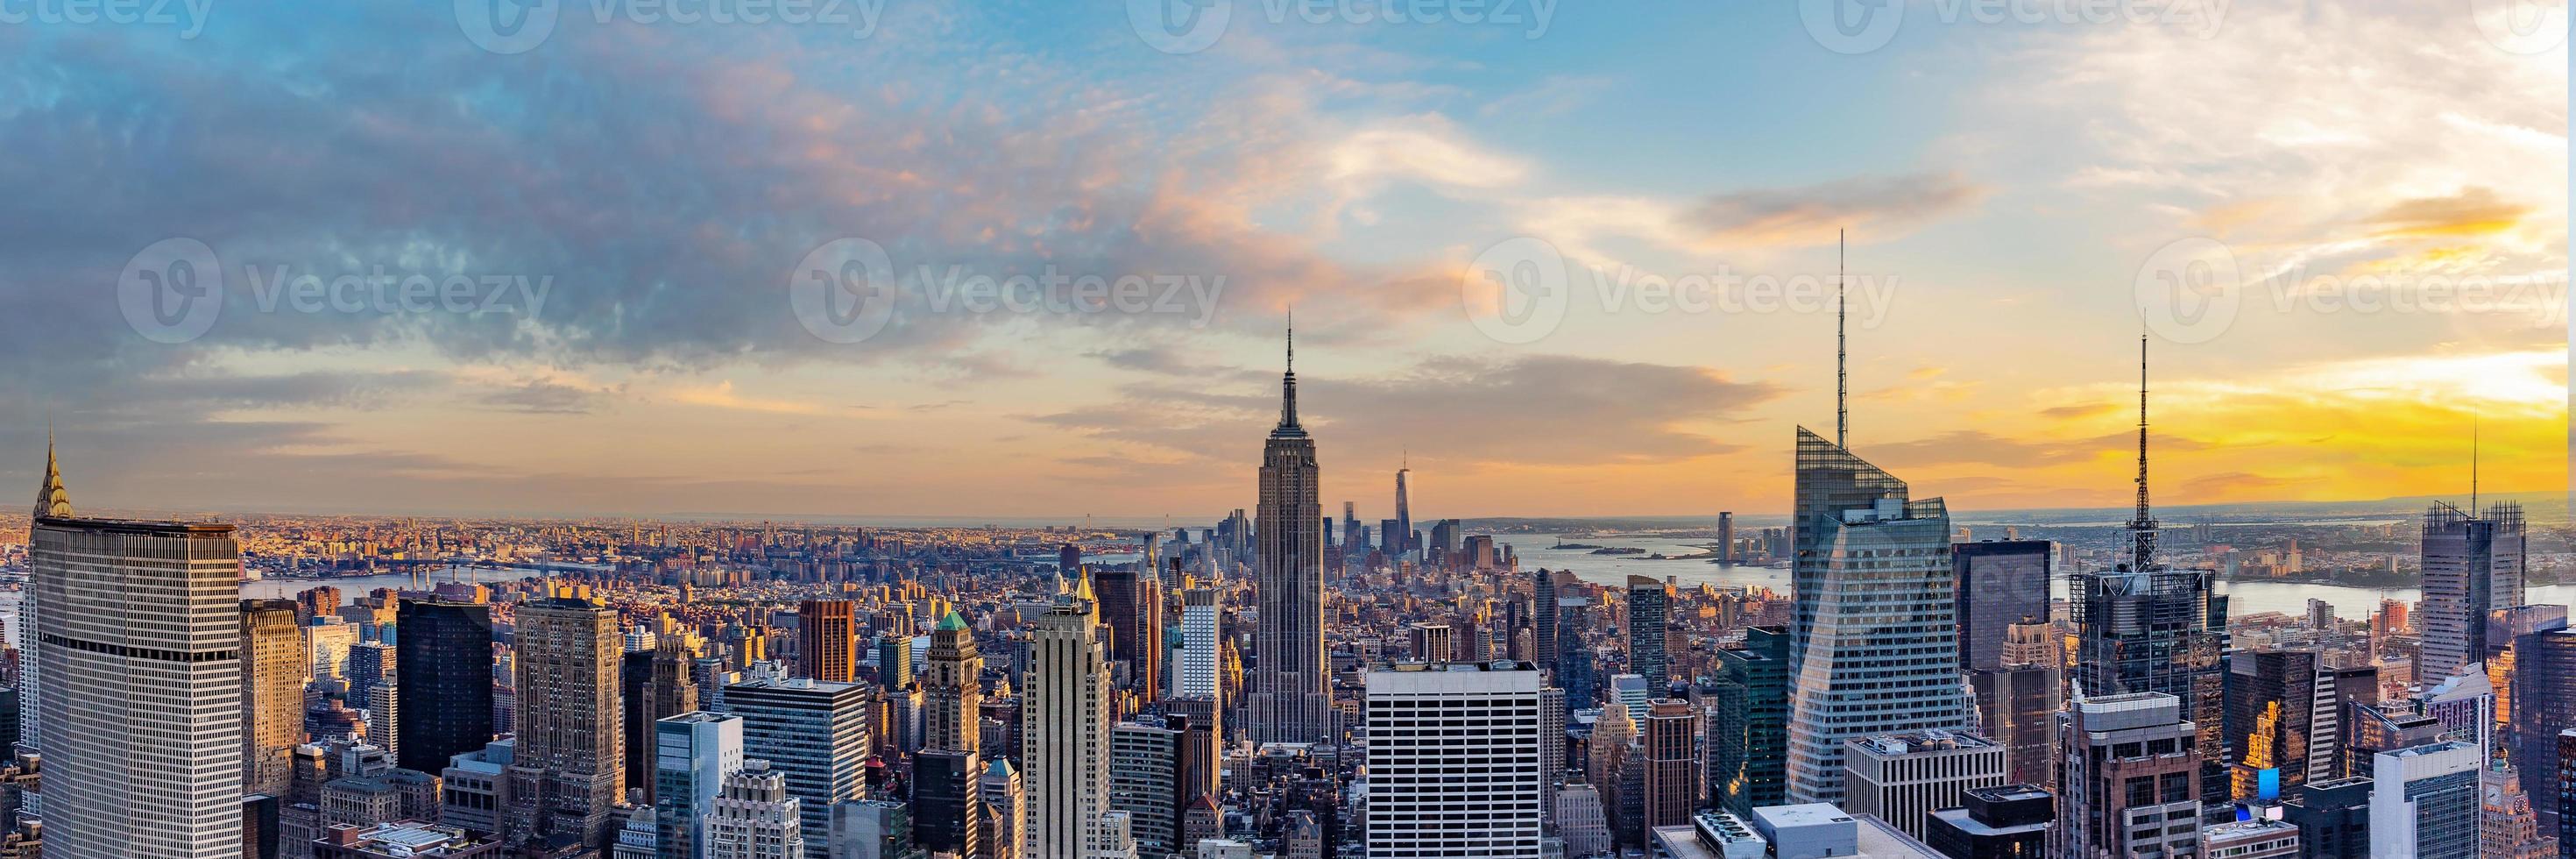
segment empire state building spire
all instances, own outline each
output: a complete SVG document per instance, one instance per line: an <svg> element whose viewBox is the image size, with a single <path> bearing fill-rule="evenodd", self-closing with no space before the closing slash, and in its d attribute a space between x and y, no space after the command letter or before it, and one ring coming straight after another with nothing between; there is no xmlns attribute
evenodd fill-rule
<svg viewBox="0 0 2576 859"><path fill-rule="evenodd" d="M1271 438L1301 438L1307 436L1298 420L1296 408L1296 380L1293 369L1294 354L1293 335L1293 309L1289 313L1286 338L1286 367L1283 377L1283 393L1280 422L1271 434Z"/></svg>
<svg viewBox="0 0 2576 859"><path fill-rule="evenodd" d="M53 433L49 426L45 477L33 510L33 516L38 519L53 518L71 519L75 514L62 479L55 455Z"/></svg>

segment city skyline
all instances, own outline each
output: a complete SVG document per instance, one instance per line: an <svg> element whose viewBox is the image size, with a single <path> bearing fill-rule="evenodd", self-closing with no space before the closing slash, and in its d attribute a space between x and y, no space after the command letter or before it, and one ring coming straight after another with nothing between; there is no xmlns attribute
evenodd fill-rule
<svg viewBox="0 0 2576 859"><path fill-rule="evenodd" d="M1849 57L1814 42L1793 8L1675 8L1644 16L1567 8L1535 39L1472 26L1397 28L1241 20L1213 50L1169 56L1141 41L1119 9L890 7L867 39L795 27L729 31L568 21L539 49L497 57L459 34L450 9L234 10L185 43L127 30L12 30L3 68L60 90L0 116L0 143L163 169L55 176L36 158L0 167L20 195L0 205L16 267L0 279L0 334L44 371L0 377L0 397L25 411L0 427L0 482L31 480L41 417L70 431L92 492L186 509L347 509L401 499L402 512L1149 515L1232 509L1264 415L1271 332L1290 303L1309 316L1308 421L1341 444L1322 497L1375 499L1410 448L1425 511L1477 498L1483 515L1624 515L1787 507L1789 477L1771 450L1830 407L1829 288L1773 313L1604 308L1593 274L1768 276L1830 287L1836 230L1849 227L1854 288L1852 396L1879 417L1854 424L1850 447L1972 509L2117 505L2122 351L2166 250L2214 239L2247 279L2243 304L2208 341L2164 350L2166 500L2175 503L2444 493L2457 482L2471 416L2484 421L2487 483L2516 490L2565 486L2564 263L2564 62L2492 48L2464 10L2370 1L2336 16L2246 6L2188 37L2137 26L2059 28L1918 20L1877 51ZM882 245L915 299L949 272L1228 276L1205 314L910 313L859 344L816 337L790 309L788 275L808 253L846 236ZM301 311L276 280L378 267L550 282L543 305L515 314ZM1577 303L1535 343L1502 343L1480 330L1464 282L1474 259L1525 238L1566 257ZM122 313L111 288L146 249L173 238L205 243L228 287L220 318L199 337L160 343ZM2437 291L2427 277L2508 279L2474 309L2364 310L2314 299L2373 277L2392 295ZM409 57L414 73L310 90L288 68L361 66L358 52ZM134 104L197 133L113 133ZM1666 85L1757 76L1796 82L1776 88ZM213 153L284 150L299 157L226 162ZM523 71L561 82L544 92L507 87Z"/></svg>

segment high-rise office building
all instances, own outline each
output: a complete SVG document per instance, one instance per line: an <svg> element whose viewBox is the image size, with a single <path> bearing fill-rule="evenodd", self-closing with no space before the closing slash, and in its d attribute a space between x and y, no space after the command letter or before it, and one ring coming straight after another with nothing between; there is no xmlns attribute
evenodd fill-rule
<svg viewBox="0 0 2576 859"><path fill-rule="evenodd" d="M1791 696L1787 765L1788 798L1792 803L1841 802L1844 740L1891 732L1964 729L1968 710L1958 674L1949 519L1941 499L1912 499L1906 483L1803 427L1797 430L1795 558L1792 565L1793 613L1789 647Z"/></svg>
<svg viewBox="0 0 2576 859"><path fill-rule="evenodd" d="M1560 646L1559 635L1560 610L1554 572L1540 568L1533 576L1533 616L1532 620L1534 660L1539 669L1552 675L1556 670Z"/></svg>
<svg viewBox="0 0 2576 859"><path fill-rule="evenodd" d="M435 773L443 769L454 756L480 750L495 737L493 631L489 605L431 599L402 599L397 607L397 683L407 692L395 714L406 743L396 763L400 768Z"/></svg>
<svg viewBox="0 0 2576 859"><path fill-rule="evenodd" d="M652 637L646 650L628 650L621 657L621 679L626 737L626 769L630 788L642 791L644 801L649 805L658 789L653 774L658 721L697 710L696 685L689 669L692 657L680 636ZM639 643L630 635L629 644Z"/></svg>
<svg viewBox="0 0 2576 859"><path fill-rule="evenodd" d="M711 802L704 826L707 859L783 859L820 855L813 845L828 842L828 824L808 839L803 823L812 817L802 807L801 799L790 792L785 774L772 769L767 761L748 758L740 770L726 775L719 793Z"/></svg>
<svg viewBox="0 0 2576 859"><path fill-rule="evenodd" d="M1714 804L1740 816L1750 815L1752 808L1786 804L1786 752L1789 700L1788 635L1782 627L1748 626L1743 645L1719 650L1720 676L1714 696L1716 706L1711 721L1709 786Z"/></svg>
<svg viewBox="0 0 2576 859"><path fill-rule="evenodd" d="M1668 647L1669 617L1673 593L1668 583L1648 577L1631 575L1627 582L1627 604L1631 671L1644 677L1650 697L1662 697L1673 678Z"/></svg>
<svg viewBox="0 0 2576 859"><path fill-rule="evenodd" d="M981 821L981 688L979 678L983 663L971 629L953 609L935 627L925 669L919 679L924 701L924 750L914 757L912 817L921 846L929 852L976 856L990 837L1016 837L1016 833L986 834Z"/></svg>
<svg viewBox="0 0 2576 859"><path fill-rule="evenodd" d="M1643 820L1638 824L1645 829L1668 826L1686 826L1703 798L1699 785L1704 770L1697 750L1699 717L1691 705L1681 700L1662 698L1651 701L1638 729L1644 769Z"/></svg>
<svg viewBox="0 0 2576 859"><path fill-rule="evenodd" d="M1183 593L1182 642L1172 693L1177 697L1219 701L1222 693L1220 674L1222 597L1218 590L1197 587Z"/></svg>
<svg viewBox="0 0 2576 859"><path fill-rule="evenodd" d="M2005 749L2007 765L2006 782L2054 788L2055 713L2062 708L2064 682L2054 629L2045 623L2008 625L2005 648L1999 667L1966 672L1981 734Z"/></svg>
<svg viewBox="0 0 2576 859"><path fill-rule="evenodd" d="M1925 838L1933 812L1962 806L1966 791L2005 785L2006 750L1989 740L1965 733L1930 731L1876 736L1847 741L1844 809L1854 814L1871 814L1916 838Z"/></svg>
<svg viewBox="0 0 2576 859"><path fill-rule="evenodd" d="M740 769L744 761L743 719L726 714L698 711L658 720L655 724L653 779L657 830L657 855L662 859L705 859L705 820L726 776Z"/></svg>
<svg viewBox="0 0 2576 859"><path fill-rule="evenodd" d="M2311 779L2333 776L2338 751L2340 704L2331 667L2325 665L2316 650L2240 651L2229 655L2223 720L2235 759L2230 761L2233 799L2241 800L2277 800Z"/></svg>
<svg viewBox="0 0 2576 859"><path fill-rule="evenodd" d="M1736 549L1732 513L1731 511L1721 511L1718 524L1717 556L1716 561L1721 564L1733 564L1738 556Z"/></svg>
<svg viewBox="0 0 2576 859"><path fill-rule="evenodd" d="M2059 820L2051 834L2051 857L2197 856L2201 852L2201 766L2197 750L2197 729L2186 717L2180 700L2165 693L2146 692L2075 700L2058 718L2061 739Z"/></svg>
<svg viewBox="0 0 2576 859"><path fill-rule="evenodd" d="M2070 609L2078 629L2075 688L2084 696L2098 698L2149 692L2175 696L2198 733L2203 808L2215 814L2229 807L2228 743L2224 733L2224 653L2228 644L2227 597L2214 593L2215 571L2172 568L2155 557L2159 523L2153 518L2149 501L2144 346L2142 337L2138 473L2135 514L2128 526L2132 543L2129 560L2106 571L2082 571L2071 575ZM2060 795L2072 799L2074 786L2061 784Z"/></svg>
<svg viewBox="0 0 2576 859"><path fill-rule="evenodd" d="M805 676L825 682L846 683L854 681L857 659L855 652L856 621L854 604L850 600L818 599L802 601L798 607L798 670Z"/></svg>
<svg viewBox="0 0 2576 859"><path fill-rule="evenodd" d="M2517 638L2513 645L2516 672L2511 682L2510 756L2525 792L2536 798L2555 797L2560 787L2554 782L2560 732L2576 728L2576 629L2559 628L2530 633ZM2558 803L2534 799L2540 830L2551 833L2576 822L2560 816Z"/></svg>
<svg viewBox="0 0 2576 859"><path fill-rule="evenodd" d="M2563 859L2576 859L2576 727L2559 732L2555 737L2557 754L2555 792L2535 799L2535 811L2546 808L2555 808L2555 827L2544 822L2539 828L2544 832L2556 831Z"/></svg>
<svg viewBox="0 0 2576 859"><path fill-rule="evenodd" d="M1023 746L1020 763L1023 780L1025 827L1021 835L1020 856L1088 859L1104 856L1103 816L1109 812L1109 669L1088 577L1034 622L1028 683L1021 691ZM1311 515L1295 521L1312 522Z"/></svg>
<svg viewBox="0 0 2576 859"><path fill-rule="evenodd" d="M1159 856L1184 850L1181 831L1182 815L1185 806L1183 773L1187 725L1186 718L1179 724L1137 721L1123 722L1111 727L1109 763L1109 809L1129 814L1130 832L1142 856Z"/></svg>
<svg viewBox="0 0 2576 859"><path fill-rule="evenodd" d="M613 841L621 821L613 810L623 801L626 783L620 665L623 649L616 611L588 600L561 595L526 602L517 609L512 651L516 672L518 742L512 772L525 806L507 834L531 838L559 835L577 836L585 846L600 848Z"/></svg>
<svg viewBox="0 0 2576 859"><path fill-rule="evenodd" d="M1324 590L1320 536L1315 529L1320 513L1315 442L1297 420L1292 339L1287 372L1283 376L1281 417L1265 443L1259 475L1257 598L1256 665L1247 699L1247 731L1255 741L1310 742L1330 739L1336 733L1323 628Z"/></svg>
<svg viewBox="0 0 2576 859"><path fill-rule="evenodd" d="M2485 658L2488 642L2484 639L2488 612L2523 604L2525 551L2523 511L2518 503L2490 504L2484 517L2438 502L2425 512L2421 536L2424 628L2417 677L2420 684L2428 687L2455 676Z"/></svg>
<svg viewBox="0 0 2576 859"><path fill-rule="evenodd" d="M346 697L353 703L373 702L371 691L378 683L395 683L398 666L395 647L382 642L362 640L350 646L347 652Z"/></svg>
<svg viewBox="0 0 2576 859"><path fill-rule="evenodd" d="M1542 772L1543 678L1533 666L1491 663L1487 664L1409 665L1368 673L1366 717L1370 744L1365 823L1367 855L1373 859L1443 856L1536 859L1542 855L1542 782L1554 775Z"/></svg>
<svg viewBox="0 0 2576 859"><path fill-rule="evenodd" d="M2480 819L2479 772L2481 753L2475 742L2447 741L2377 752L2370 803L2370 828L2373 856L2388 859L2446 856L2479 856Z"/></svg>
<svg viewBox="0 0 2576 859"><path fill-rule="evenodd" d="M45 855L57 857L229 857L241 853L244 760L242 634L238 606L239 551L230 525L76 518L49 443L45 482L38 495L29 537L30 599L38 625L20 630L37 665L35 695L43 710L36 726L46 780L42 809Z"/></svg>
<svg viewBox="0 0 2576 859"><path fill-rule="evenodd" d="M834 683L802 678L754 677L725 686L725 710L743 719L744 756L767 761L770 769L784 776L786 793L799 800L804 830L828 833L830 809L835 803L865 797L865 764L871 748L871 698L868 687L857 683ZM828 839L808 839L805 850L810 859L826 859Z"/></svg>
<svg viewBox="0 0 2576 859"><path fill-rule="evenodd" d="M2010 625L2049 623L2052 542L2045 540L2013 540L1955 544L1952 549L1960 668L1967 671L2001 669Z"/></svg>
<svg viewBox="0 0 2576 859"><path fill-rule="evenodd" d="M877 667L877 678L879 687L890 692L912 688L914 671L912 652L912 638L907 635L889 633L879 637L874 647Z"/></svg>
<svg viewBox="0 0 2576 859"><path fill-rule="evenodd" d="M1110 630L1111 660L1126 663L1132 688L1147 702L1163 696L1161 683L1163 598L1158 576L1138 566L1107 565L1095 575L1095 589L1103 624Z"/></svg>
<svg viewBox="0 0 2576 859"><path fill-rule="evenodd" d="M305 656L294 602L285 600L245 600L241 602L242 678L242 715L244 731L244 792L284 798L292 784L292 749L303 742L304 693L311 666Z"/></svg>
<svg viewBox="0 0 2576 859"><path fill-rule="evenodd" d="M1395 476L1395 509L1394 528L1381 542L1386 546L1390 558L1399 558L1406 553L1421 549L1415 538L1409 503L1409 456L1401 465Z"/></svg>
<svg viewBox="0 0 2576 859"><path fill-rule="evenodd" d="M2283 806L2283 819L2299 828L2302 855L2316 859L2370 859L2369 801L2374 782L2369 778L2345 777L2311 781L2292 792L2292 800Z"/></svg>

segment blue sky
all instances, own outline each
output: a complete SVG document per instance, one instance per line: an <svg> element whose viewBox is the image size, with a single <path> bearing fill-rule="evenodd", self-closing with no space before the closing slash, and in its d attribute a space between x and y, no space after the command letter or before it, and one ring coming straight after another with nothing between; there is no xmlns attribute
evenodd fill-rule
<svg viewBox="0 0 2576 859"><path fill-rule="evenodd" d="M1408 450L1427 505L1459 515L1665 513L1774 509L1786 500L1790 425L1831 423L1834 231L1851 233L1854 449L1969 508L2121 503L2136 335L2155 333L2165 497L2187 502L2444 492L2459 474L2467 422L2485 420L2489 483L2530 490L2564 485L2566 58L2562 33L2514 37L2509 3L2186 4L2177 23L1982 22L1955 3L1900 3L1885 44L1827 46L1804 17L1839 2L1562 4L1518 24L1349 21L1381 4L1332 6L1319 24L1234 0L1222 38L1186 54L1155 50L1118 3L840 3L840 22L674 23L629 0L534 5L554 23L495 42L485 0L453 4L210 3L201 22L0 21L0 314L3 477L36 478L44 420L60 425L74 487L112 508L600 513L1198 515L1248 504L1259 436L1275 411L1279 327L1296 306L1305 390L1333 498L1376 499ZM790 278L852 260L884 252L883 325L848 343L799 304ZM1139 280L1142 304L975 311L955 290L1045 274ZM297 304L285 285L373 275L465 283L475 302ZM126 304L190 259L222 286L202 329L168 330ZM1502 328L1485 272L1534 250L1564 308ZM2169 321L2168 274L2239 307L2208 327ZM1709 309L1653 304L1652 287L1718 284ZM1741 303L1754 280L1797 299L1757 308ZM1476 6L1404 4L1453 19Z"/></svg>

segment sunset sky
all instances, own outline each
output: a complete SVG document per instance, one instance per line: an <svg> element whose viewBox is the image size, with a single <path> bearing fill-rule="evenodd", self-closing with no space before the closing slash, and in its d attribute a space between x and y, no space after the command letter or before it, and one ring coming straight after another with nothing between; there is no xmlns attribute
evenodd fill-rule
<svg viewBox="0 0 2576 859"><path fill-rule="evenodd" d="M0 477L34 493L50 417L75 502L114 508L348 512L1213 517L1251 506L1261 437L1276 417L1284 313L1295 306L1302 415L1318 440L1327 508L1388 517L1393 470L1410 455L1417 517L1781 512L1790 490L1792 426L1833 427L1835 319L1824 293L1791 294L1778 308L1652 308L1639 282L1724 275L1830 287L1837 229L1849 230L1851 448L1959 509L2123 505L2130 495L2141 283L2222 278L2233 316L2153 333L2157 498L2170 504L2465 493L2474 418L2489 492L2567 487L2567 51L2495 37L2506 2L2226 3L2215 21L2166 24L1943 21L1949 3L1914 3L1884 46L1850 55L1819 43L1793 2L1550 2L1547 22L1493 23L1273 19L1265 0L1231 0L1223 36L1197 52L1158 51L1117 2L882 2L882 16L851 24L600 22L590 1L567 2L544 41L516 54L486 50L445 3L212 4L199 32L156 24L0 24ZM1224 278L1214 302L1095 313L934 307L949 273ZM379 272L542 281L544 302L509 313L300 309L262 288L288 275ZM790 279L818 248L846 236L885 247L903 296L885 330L854 344L817 336L791 305ZM219 261L223 308L201 337L150 339L118 300L138 253L172 238L202 242ZM1565 258L1563 317L1529 343L1491 336L1470 317L1496 308L1473 262L1499 245Z"/></svg>

